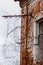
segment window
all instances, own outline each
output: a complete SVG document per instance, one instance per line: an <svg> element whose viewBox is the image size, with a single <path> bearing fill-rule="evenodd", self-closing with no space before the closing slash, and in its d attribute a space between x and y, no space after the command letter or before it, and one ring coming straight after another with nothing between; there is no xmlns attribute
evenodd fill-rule
<svg viewBox="0 0 43 65"><path fill-rule="evenodd" d="M34 32L35 30L34 35L34 47L33 52L34 50L34 54L33 57L34 55L34 60L37 60L35 61L39 60L43 60L43 18L39 19L41 20L36 21L34 28Z"/></svg>
<svg viewBox="0 0 43 65"><path fill-rule="evenodd" d="M43 20L42 18L39 22L39 32L38 41L40 52L40 59L43 60Z"/></svg>

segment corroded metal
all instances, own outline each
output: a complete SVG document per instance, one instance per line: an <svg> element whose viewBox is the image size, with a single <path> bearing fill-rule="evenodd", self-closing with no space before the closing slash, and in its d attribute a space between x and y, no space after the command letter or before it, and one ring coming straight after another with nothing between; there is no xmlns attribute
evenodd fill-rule
<svg viewBox="0 0 43 65"><path fill-rule="evenodd" d="M34 18L34 17L30 11L29 14L23 15L5 15L1 16L6 18L9 17L9 18L14 17L22 17L29 16L33 18Z"/></svg>

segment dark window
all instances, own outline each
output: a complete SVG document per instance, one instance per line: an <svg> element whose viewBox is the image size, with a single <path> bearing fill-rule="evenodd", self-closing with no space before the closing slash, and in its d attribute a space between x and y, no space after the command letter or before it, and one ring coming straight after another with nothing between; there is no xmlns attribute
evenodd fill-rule
<svg viewBox="0 0 43 65"><path fill-rule="evenodd" d="M42 18L39 22L39 35L38 40L40 52L40 59L43 59L43 20Z"/></svg>

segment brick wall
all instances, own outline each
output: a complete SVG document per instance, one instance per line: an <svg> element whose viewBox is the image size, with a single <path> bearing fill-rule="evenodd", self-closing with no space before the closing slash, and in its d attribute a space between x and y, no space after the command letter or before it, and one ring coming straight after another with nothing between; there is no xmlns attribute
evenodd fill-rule
<svg viewBox="0 0 43 65"><path fill-rule="evenodd" d="M42 65L42 62L38 60L38 61L36 61L37 60L37 58L35 59L35 56L37 56L37 54L34 54L35 52L34 52L34 47L33 46L35 43L36 40L35 40L35 35L37 34L35 32L36 32L35 24L36 24L36 21L43 17L43 1L40 0L35 0L30 5L28 4L28 15L30 11L34 17L34 19L32 17L28 16L28 31L26 29L27 16L24 17L23 16L21 21L22 28L21 28L21 41L22 43L21 43L21 62L20 63L21 63L21 65L34 65L35 63L36 65ZM27 7L26 7L27 6L25 2L25 6L22 7L22 14L27 14ZM27 36L27 43L26 42L26 30L28 34L28 36ZM37 47L35 49L37 53L38 48ZM27 45L27 53L26 53L26 45ZM27 64L26 64L27 61ZM26 59L27 58L27 60ZM33 60L35 60L33 61ZM37 49L37 50L36 50ZM39 54L39 53L38 53ZM26 57L26 58L25 57ZM28 57L28 58L27 58ZM23 58L24 58L24 59ZM40 62L40 63L39 62Z"/></svg>

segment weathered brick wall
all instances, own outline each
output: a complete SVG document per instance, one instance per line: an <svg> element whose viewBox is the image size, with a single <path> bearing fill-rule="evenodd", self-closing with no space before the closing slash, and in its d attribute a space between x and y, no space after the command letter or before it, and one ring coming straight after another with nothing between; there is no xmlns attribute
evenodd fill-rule
<svg viewBox="0 0 43 65"><path fill-rule="evenodd" d="M27 28L28 28L28 24L27 24L28 22L27 22L27 16L24 16L24 17L23 16L21 21L21 51L20 52L22 52L20 53L20 58L21 58L20 63L21 65L28 65L28 58L29 56L28 56L28 51L27 51L27 39L29 38L27 36L29 36L27 35L28 34L28 31ZM27 5L22 8L22 14L25 15L27 14ZM27 24L27 27L26 24ZM26 31L27 31L27 32Z"/></svg>
<svg viewBox="0 0 43 65"><path fill-rule="evenodd" d="M33 50L34 49L35 37L36 36L35 31L36 30L35 25L35 20L31 18L29 24L29 37L28 41L29 41L28 45L31 47L29 50L33 51L31 52L30 55L32 57L31 53L32 54L34 54L35 52L35 50ZM39 8L40 2L38 0L37 2L35 1L29 5L28 11L31 12L35 19L35 15L39 12ZM36 56L34 55L33 55L34 58ZM31 41L30 42L30 40L31 40ZM31 45L32 46L30 46L30 45ZM36 55L37 55L38 54L36 54ZM31 49L32 48L32 50Z"/></svg>
<svg viewBox="0 0 43 65"><path fill-rule="evenodd" d="M34 44L36 43L35 37L36 35L35 31L36 33L36 26L35 28L36 22L36 21L43 17L43 1L37 0L39 1L36 0L28 6L28 13L31 12L34 17L34 19L31 18L31 19L29 22L28 26L29 28L29 33L28 31L29 35L28 34L29 38L28 36L29 40L28 38L29 43L28 41L28 46L32 47L31 48L27 50L31 50L28 52L32 51L30 54L31 57L30 60L33 56L34 61L32 62L36 63L37 57L37 54L39 54L38 51L39 53L38 48L39 47L34 48ZM35 52L35 50L36 50L36 51ZM39 61L39 60L38 59L38 61ZM38 62L37 61L37 63L38 63ZM38 64L36 64L36 65L37 65ZM39 65L40 65L40 64L39 63ZM29 19L30 19L30 18L29 18Z"/></svg>
<svg viewBox="0 0 43 65"><path fill-rule="evenodd" d="M36 57L37 55L36 53L36 56L35 56L34 52L33 48L34 50L34 46L33 46L36 40L35 39L35 33L36 35L35 31L35 27L36 21L43 17L43 0L42 1L40 0L35 0L29 5L28 3L28 15L30 11L34 17L34 20L32 17L28 16L28 32L26 29L27 16L23 17L21 23L21 27L22 25L21 30L21 52L20 50L21 53L20 54L21 58L20 56L21 60L20 64L23 65L43 65L42 61L41 60L39 64L39 59L36 63L37 57L35 61L34 57ZM27 14L27 5L26 5L22 7L22 14ZM27 40L27 44L26 41L26 30L28 34L27 38L28 36ZM26 46L27 48L27 53L26 50ZM37 53L37 51L35 52ZM37 47L36 48L37 50ZM33 62L33 60L34 60L34 61Z"/></svg>

